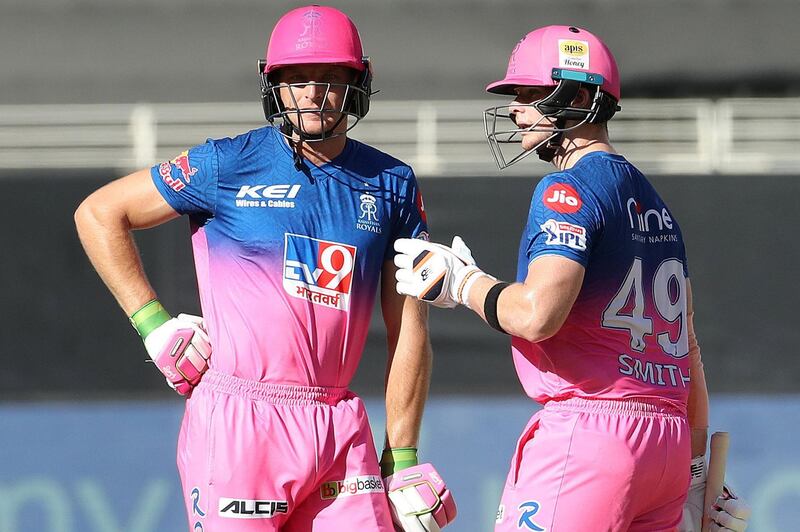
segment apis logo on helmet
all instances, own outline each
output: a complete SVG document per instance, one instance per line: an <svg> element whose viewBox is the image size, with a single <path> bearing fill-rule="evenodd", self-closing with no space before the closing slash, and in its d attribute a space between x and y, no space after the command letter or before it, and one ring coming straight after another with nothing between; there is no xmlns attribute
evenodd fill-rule
<svg viewBox="0 0 800 532"><path fill-rule="evenodd" d="M587 54L588 49L588 43L582 41L560 40L560 50L564 53L571 55L579 56Z"/></svg>
<svg viewBox="0 0 800 532"><path fill-rule="evenodd" d="M295 202L290 200L295 198L301 189L301 185L275 184L277 185L245 185L241 186L236 196L236 207L264 207L295 208Z"/></svg>
<svg viewBox="0 0 800 532"><path fill-rule="evenodd" d="M559 67L589 69L589 43L585 41L559 39Z"/></svg>

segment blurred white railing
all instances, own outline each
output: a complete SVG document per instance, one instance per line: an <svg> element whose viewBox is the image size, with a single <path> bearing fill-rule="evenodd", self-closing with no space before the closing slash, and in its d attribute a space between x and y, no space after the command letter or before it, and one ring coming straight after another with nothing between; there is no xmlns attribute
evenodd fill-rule
<svg viewBox="0 0 800 532"><path fill-rule="evenodd" d="M264 125L259 103L100 105L0 106L0 168L111 168L123 171L143 167L174 156L179 152L208 138L230 136ZM624 100L623 109L608 125L615 147L647 173L731 174L740 173L796 173L800 167L800 98L776 99L736 99ZM482 110L496 101L377 101L373 103L369 116L352 131L353 135L411 164L420 176L499 175L483 135ZM504 171L503 175L534 175L546 173L551 168L533 157Z"/></svg>

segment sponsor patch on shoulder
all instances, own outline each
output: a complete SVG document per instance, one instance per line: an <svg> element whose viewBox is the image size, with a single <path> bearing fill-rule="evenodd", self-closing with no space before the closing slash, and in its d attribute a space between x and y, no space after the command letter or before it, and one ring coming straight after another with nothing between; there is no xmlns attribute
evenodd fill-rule
<svg viewBox="0 0 800 532"><path fill-rule="evenodd" d="M581 208L583 204L581 197L577 190L569 184L563 183L554 183L547 188L542 197L542 204L549 209L560 213L569 214L578 212Z"/></svg>
<svg viewBox="0 0 800 532"><path fill-rule="evenodd" d="M550 219L540 226L547 239L545 244L550 245L564 245L573 249L582 251L587 249L586 236L586 230L584 227L566 222Z"/></svg>

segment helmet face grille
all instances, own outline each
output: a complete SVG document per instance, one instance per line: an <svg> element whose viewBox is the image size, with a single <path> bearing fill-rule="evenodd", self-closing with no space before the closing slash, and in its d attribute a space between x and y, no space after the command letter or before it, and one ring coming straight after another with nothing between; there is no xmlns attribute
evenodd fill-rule
<svg viewBox="0 0 800 532"><path fill-rule="evenodd" d="M266 60L258 61L262 105L266 119L272 124L278 118L282 119L284 127L279 130L286 136L298 135L300 139L309 142L326 140L344 134L355 126L369 111L370 104L372 76L368 58L362 58L365 66L359 73L356 81L351 84L323 83L313 83L324 88L325 92L324 102L333 87L344 87L344 95L339 109L327 108L316 110L303 110L299 109L296 101L289 107L282 101L279 89L305 86L305 83L278 83L273 80L274 75L265 73ZM311 134L302 129L302 123L303 115L316 114L322 122L325 115L336 114L342 115L332 128L319 134ZM348 127L343 131L337 133L333 132L343 120L348 120ZM294 123L290 117L295 117Z"/></svg>
<svg viewBox="0 0 800 532"><path fill-rule="evenodd" d="M586 87L594 91L591 107L586 108L571 106L583 83L570 80L561 80L552 93L537 101L526 104L517 103L491 107L484 111L484 123L485 133L492 155L501 170L536 152L541 160L550 162L555 156L564 134L587 123L604 123L619 109L615 100L596 85ZM516 124L513 108L534 107L541 116L534 125L522 128ZM549 133L537 145L528 150L517 148L512 152L509 145L520 144L525 133ZM568 121L575 122L567 126Z"/></svg>
<svg viewBox="0 0 800 532"><path fill-rule="evenodd" d="M291 10L281 17L276 24L270 37L265 57L258 62L262 104L266 119L272 124L276 118L282 118L284 127L280 130L286 135L299 135L304 141L319 141L343 134L357 124L369 112L372 76L369 59L363 53L361 38L355 25L347 15L333 7L310 5ZM280 90L293 85L274 81L276 71L284 66L322 64L343 66L358 71L357 79L351 84L314 83L325 87L326 98L332 87L341 86L345 88L343 102L340 109L299 110L295 102L290 107L281 101ZM320 120L333 113L342 115L332 128L319 134L311 134L296 126L291 117L301 126L303 115L318 114ZM343 120L348 122L347 130L337 133L333 132Z"/></svg>

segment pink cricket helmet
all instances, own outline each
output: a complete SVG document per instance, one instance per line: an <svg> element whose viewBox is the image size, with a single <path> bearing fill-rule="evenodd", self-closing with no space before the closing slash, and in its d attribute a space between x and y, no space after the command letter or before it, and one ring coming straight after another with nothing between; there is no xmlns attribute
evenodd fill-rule
<svg viewBox="0 0 800 532"><path fill-rule="evenodd" d="M598 75L602 76L601 90L609 94L616 100L620 100L620 80L616 62L611 52L601 40L587 30L571 26L551 25L532 31L517 43L510 57L505 77L488 85L486 89L489 93L514 95L513 89L518 86L558 86L558 80L553 78L553 70L558 69L563 71Z"/></svg>
<svg viewBox="0 0 800 532"><path fill-rule="evenodd" d="M362 72L367 68L363 53L361 40L356 26L348 16L333 7L311 5L294 9L283 15L275 25L266 50L266 64L263 73L269 73L282 66L302 64L335 64L349 67Z"/></svg>

